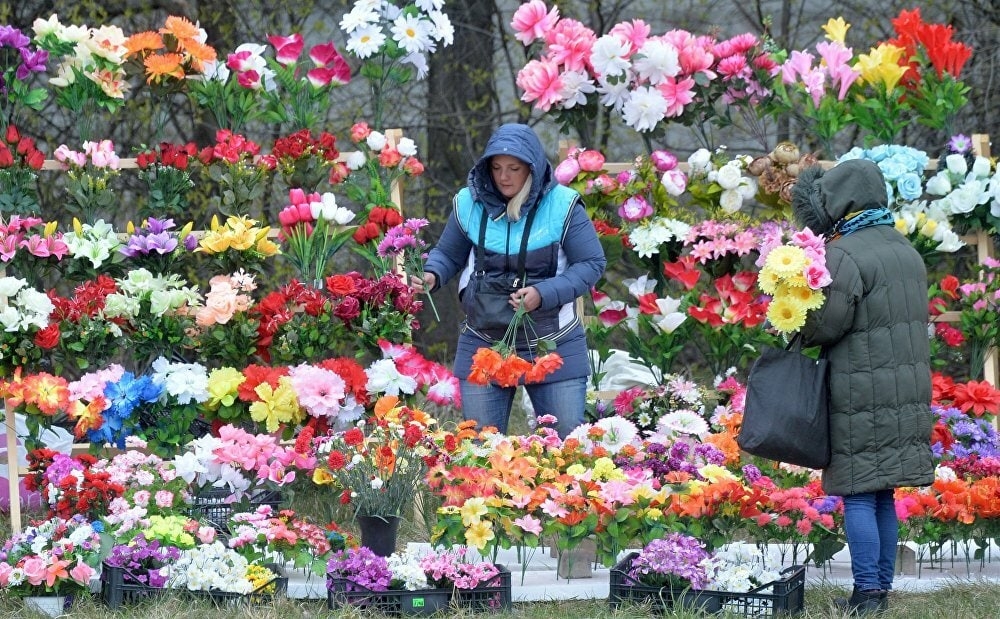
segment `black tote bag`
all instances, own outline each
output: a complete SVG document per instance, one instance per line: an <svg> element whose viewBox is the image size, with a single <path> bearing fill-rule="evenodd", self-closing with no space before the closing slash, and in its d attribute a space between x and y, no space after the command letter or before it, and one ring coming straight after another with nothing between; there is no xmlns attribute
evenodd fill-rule
<svg viewBox="0 0 1000 619"><path fill-rule="evenodd" d="M825 468L830 460L828 394L828 362L824 356L814 359L802 354L800 346L795 346L798 339L798 333L784 349L766 348L752 366L748 380L743 420L737 443L741 449L750 454L782 462L815 469Z"/></svg>

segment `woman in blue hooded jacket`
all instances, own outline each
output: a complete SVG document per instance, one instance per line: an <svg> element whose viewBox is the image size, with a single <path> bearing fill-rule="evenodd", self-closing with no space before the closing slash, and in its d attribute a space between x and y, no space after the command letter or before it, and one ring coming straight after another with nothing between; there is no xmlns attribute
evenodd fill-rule
<svg viewBox="0 0 1000 619"><path fill-rule="evenodd" d="M414 278L413 286L433 292L457 275L460 300L466 317L460 328L454 372L460 380L463 415L482 427L493 426L506 433L516 388L473 384L468 381L473 354L481 347L488 347L502 338L506 330L499 304L508 312L523 304L529 315L533 333L519 332L518 355L530 359L538 355L537 339L553 340L564 364L538 383L524 384L536 414L550 414L559 419L555 429L564 437L583 422L586 391L590 368L586 337L574 301L593 287L604 273L606 261L600 241L576 191L558 184L539 138L527 124L504 124L491 136L481 157L469 172L467 184L454 198L453 211L437 244L429 253L423 278Z"/></svg>

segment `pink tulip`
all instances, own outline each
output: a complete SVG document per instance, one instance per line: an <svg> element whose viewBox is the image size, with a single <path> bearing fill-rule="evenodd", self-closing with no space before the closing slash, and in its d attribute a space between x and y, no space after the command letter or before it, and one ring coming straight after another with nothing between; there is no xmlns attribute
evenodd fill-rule
<svg viewBox="0 0 1000 619"><path fill-rule="evenodd" d="M556 179L560 184L567 185L574 180L581 169L579 164L576 159L568 158L558 164L554 171L554 175Z"/></svg>
<svg viewBox="0 0 1000 619"><path fill-rule="evenodd" d="M603 169L605 162L605 158L603 154L595 150L585 150L579 154L577 158L581 170L588 172L597 172Z"/></svg>
<svg viewBox="0 0 1000 619"><path fill-rule="evenodd" d="M289 190L289 200L290 204L295 205L305 202L310 202L306 195L303 189L299 188L293 188Z"/></svg>

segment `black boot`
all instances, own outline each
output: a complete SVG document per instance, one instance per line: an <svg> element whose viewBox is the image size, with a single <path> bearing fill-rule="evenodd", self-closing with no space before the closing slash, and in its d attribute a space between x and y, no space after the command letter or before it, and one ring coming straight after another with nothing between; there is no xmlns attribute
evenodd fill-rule
<svg viewBox="0 0 1000 619"><path fill-rule="evenodd" d="M842 611L858 616L863 616L875 614L884 611L888 608L888 592L884 590L867 590L863 591L856 588L855 587L850 598L838 598L834 600L835 606Z"/></svg>

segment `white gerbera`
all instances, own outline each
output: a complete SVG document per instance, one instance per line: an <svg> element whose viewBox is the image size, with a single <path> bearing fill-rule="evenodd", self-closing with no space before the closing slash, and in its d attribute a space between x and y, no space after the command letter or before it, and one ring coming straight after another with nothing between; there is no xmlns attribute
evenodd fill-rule
<svg viewBox="0 0 1000 619"><path fill-rule="evenodd" d="M604 434L601 439L601 444L612 456L618 453L625 447L631 444L635 441L639 434L638 429L633 422L625 418L616 415L598 420L593 426L604 430Z"/></svg>

